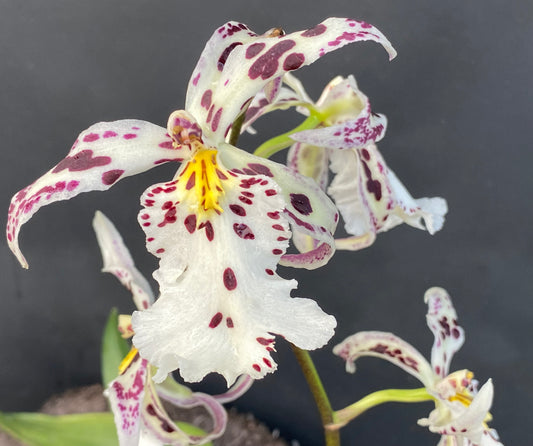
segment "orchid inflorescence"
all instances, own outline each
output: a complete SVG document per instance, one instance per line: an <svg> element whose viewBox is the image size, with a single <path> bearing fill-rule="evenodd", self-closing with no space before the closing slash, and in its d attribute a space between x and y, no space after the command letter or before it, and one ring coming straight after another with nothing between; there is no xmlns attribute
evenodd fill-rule
<svg viewBox="0 0 533 446"><path fill-rule="evenodd" d="M336 320L309 298L290 297L297 281L281 278L276 265L313 269L325 265L337 249L357 250L370 246L378 234L403 222L432 234L442 228L447 208L444 198L413 198L387 165L375 144L385 135L387 118L373 112L368 99L359 89L353 76L333 78L315 103L292 72L349 43L371 40L381 44L392 58L397 54L385 36L372 25L351 19L330 18L312 28L288 34L275 28L259 36L242 23L229 22L217 29L208 42L189 81L184 109L171 113L166 129L146 121L130 120L97 123L81 133L65 158L40 178L12 197L7 228L8 244L24 268L28 265L18 246L19 229L42 206L92 190L106 190L124 178L170 162L181 164L173 178L149 187L142 196L138 221L145 233L147 249L160 260L154 276L160 286L157 300L147 281L137 269L116 228L101 212L96 214L94 226L104 260L104 271L111 272L131 291L137 311L119 318L119 330L133 345L106 391L115 419L120 445L155 444L202 444L223 434L227 416L221 404L241 396L253 382L278 368L272 356L278 335L301 350L312 350L324 346L334 334ZM379 332L357 333L335 348L335 353L347 360L349 371L355 357L372 354L393 362L421 380L425 387L422 399L434 399L437 409L419 423L442 435L441 444L498 444L495 433L485 425L494 392L490 380L477 394L471 372L463 371L448 375L449 361L464 340L450 300L442 289L432 289L425 295L429 305L428 322L436 337L431 366L413 347L393 335ZM251 124L267 113L294 108L306 118L298 128L263 143L252 155L234 145L241 131L255 132ZM186 433L166 414L161 398L182 407L204 406L213 417L213 430L203 436ZM190 391L171 377L176 369L186 382L197 382L213 371L224 376L230 389L222 395L211 396ZM337 429L361 412L360 407L335 412L327 429ZM286 166L267 157L289 147ZM340 215L344 219L346 237L335 237ZM287 253L291 239L298 252Z"/></svg>

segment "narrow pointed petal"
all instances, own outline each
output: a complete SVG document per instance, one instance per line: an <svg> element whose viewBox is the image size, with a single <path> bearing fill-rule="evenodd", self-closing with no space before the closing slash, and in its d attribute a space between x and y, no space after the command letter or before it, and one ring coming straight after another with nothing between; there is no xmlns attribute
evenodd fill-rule
<svg viewBox="0 0 533 446"><path fill-rule="evenodd" d="M339 356L346 361L346 368L348 372L355 373L355 360L363 356L374 356L389 361L412 375L418 379L428 388L434 387L435 376L430 365L424 357L414 347L398 337L390 333L375 331L364 331L355 334L347 338L339 344L334 347L333 353Z"/></svg>
<svg viewBox="0 0 533 446"><path fill-rule="evenodd" d="M114 275L126 288L132 292L133 299L135 304L138 309L146 309L153 303L154 299L153 293L149 284L145 277L139 272L135 266L129 251L125 245L121 236L110 220L101 212L97 211L93 220L93 226L102 255L104 264L102 270L104 272L108 272ZM122 325L127 329L128 324Z"/></svg>
<svg viewBox="0 0 533 446"><path fill-rule="evenodd" d="M180 399L170 401L181 407L189 407L204 406L213 418L213 427L212 431L205 435L190 435L184 432L168 415L164 408L158 395L158 389L150 377L147 382L146 391L146 396L143 402L142 419L144 427L149 431L150 436L154 437L163 444L174 446L183 446L203 444L221 436L224 432L227 421L227 414L223 407L215 400L208 395L197 393L192 393L190 399L184 403L180 404Z"/></svg>
<svg viewBox="0 0 533 446"><path fill-rule="evenodd" d="M426 316L427 323L435 337L431 357L431 363L435 373L443 378L448 375L451 361L455 353L460 349L464 342L465 338L464 329L457 324L457 314L453 306L451 299L446 290L436 287L427 290L424 296L424 300L428 306L428 312Z"/></svg>
<svg viewBox="0 0 533 446"><path fill-rule="evenodd" d="M265 169L266 165L248 166L257 169L249 174L227 169L219 151L217 163L217 173L222 191L217 204L220 210L201 211L201 206L189 197L196 185L181 171L175 181L153 186L141 197L145 208L138 218L146 233L148 250L160 258L160 268L154 275L160 286L161 296L149 310L134 313L132 321L135 334L133 341L143 356L159 369L154 379L159 382L170 372L178 368L183 378L190 382L200 381L209 372L221 373L231 385L240 374L247 374L256 379L276 369L272 355L275 333L304 349L319 348L328 341L336 324L334 318L325 314L313 300L289 297L297 282L282 279L275 272L279 259L286 249L290 235L284 200L278 186Z"/></svg>
<svg viewBox="0 0 533 446"><path fill-rule="evenodd" d="M212 396L220 403L223 404L234 401L239 398L247 392L251 387L254 382L254 379L247 375L241 375L231 387L225 392L221 394Z"/></svg>
<svg viewBox="0 0 533 446"><path fill-rule="evenodd" d="M320 147L332 149L340 149L361 148L371 143L380 141L386 132L387 120L384 115L375 114L365 115L353 119L347 120L340 124L333 125L326 127L302 131L291 135L291 139L300 142Z"/></svg>
<svg viewBox="0 0 533 446"><path fill-rule="evenodd" d="M145 386L148 376L147 369L148 365L147 361L141 358L138 353L132 358L126 369L114 380L110 384L104 394L108 398L111 409L114 415L120 446L138 446L141 424L141 408L145 393Z"/></svg>
<svg viewBox="0 0 533 446"><path fill-rule="evenodd" d="M257 157L227 144L222 144L219 149L221 159L225 165L232 167L231 172L238 174L264 175L274 180L281 189L281 193L285 204L283 211L284 215L290 222L294 232L298 232L313 237L313 250L300 254L285 254L279 263L286 266L314 269L326 264L334 253L335 245L333 237L336 227L338 216L335 206L327 196L312 179L299 174L289 168L278 163Z"/></svg>
<svg viewBox="0 0 533 446"><path fill-rule="evenodd" d="M342 151L330 150L331 168L336 175L328 190L344 219L346 231L353 236L360 237L386 231L404 222L419 229L426 229L432 234L439 230L442 226L447 209L446 201L441 198L422 199L414 200L397 178L393 172L389 170L376 146L372 144L364 148Z"/></svg>
<svg viewBox="0 0 533 446"><path fill-rule="evenodd" d="M122 120L122 121L98 123L81 133L66 158L33 183L17 193L12 199L9 211L7 227L7 237L9 246L23 267L27 269L28 265L18 246L18 236L21 226L30 219L37 210L43 206L57 201L70 199L82 192L97 190L106 190L122 178L140 173L168 161L182 161L178 151L172 149L171 139L163 128L147 122L135 120Z"/></svg>
<svg viewBox="0 0 533 446"><path fill-rule="evenodd" d="M231 48L223 66L221 75L214 85L209 83L204 91L193 90L193 99L187 101L187 107L199 122L206 122L208 127L205 134L210 142L218 142L223 140L231 127L232 123L254 96L273 80L289 72L310 64L326 54L354 42L371 40L382 44L392 58L396 54L390 43L380 31L366 23L344 18L329 18L313 28L285 35L278 35L274 37L257 37L240 45L234 45L233 36L226 32L229 44L224 51ZM208 107L193 106L203 94L208 94L211 100ZM220 40L220 32L216 30L207 47ZM213 64L207 67L210 73L214 72Z"/></svg>

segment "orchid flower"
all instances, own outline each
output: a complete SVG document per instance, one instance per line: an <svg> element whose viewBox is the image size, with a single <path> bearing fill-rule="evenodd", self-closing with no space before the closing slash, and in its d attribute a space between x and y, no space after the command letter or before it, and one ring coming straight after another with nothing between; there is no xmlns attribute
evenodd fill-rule
<svg viewBox="0 0 533 446"><path fill-rule="evenodd" d="M254 381L248 376L242 376L232 388L222 395L212 396L201 393L193 393L186 387L179 384L170 376L161 384L155 384L152 379L150 363L140 357L137 349L133 348L121 364L118 377L111 382L105 392L114 414L120 446L150 445L154 444L181 445L203 444L222 435L226 427L227 415L221 404L232 401L246 392ZM101 212L97 212L93 221L93 225L102 255L104 264L102 271L112 273L129 290L138 309L142 311L153 304L154 297L148 282L135 266L128 249L124 244L122 238L112 223ZM170 419L161 402L160 397L182 408L202 406L210 413L213 419L213 429L209 434L201 436L187 434L175 423ZM124 338L132 337L131 317L120 315L118 328Z"/></svg>
<svg viewBox="0 0 533 446"><path fill-rule="evenodd" d="M284 79L288 87L283 87L275 99L267 97L265 93L257 96L249 109L243 128L248 128L260 116L271 111L295 106L305 114L317 117L317 128L288 133L294 142L288 153L288 166L298 172L311 177L333 198L345 222L345 230L350 236L336 240L336 247L340 249L357 250L369 246L374 242L377 233L386 231L404 222L419 229L426 229L431 235L442 228L447 208L446 202L442 197L414 199L387 165L375 144L384 136L387 124L385 116L373 113L368 99L359 89L353 76L335 78L327 85L318 101L313 103L298 80L288 73ZM307 250L316 243L308 237L295 235L295 243L300 250ZM329 184L328 164L335 176Z"/></svg>
<svg viewBox="0 0 533 446"><path fill-rule="evenodd" d="M419 420L418 424L428 427L430 431L441 434L440 446L487 446L500 445L496 431L488 428L486 422L492 419L489 412L493 398L493 385L490 379L478 390L476 381L472 372L465 370L449 373L449 368L452 357L460 348L464 342L464 331L457 323L457 315L448 293L442 288L435 287L426 291L424 299L428 305L427 322L435 337L431 355L431 364L411 345L393 334L377 331L359 332L347 338L333 349L334 353L346 361L346 370L351 373L355 372L355 359L364 356L372 356L384 359L396 365L420 380L423 384L427 393L435 401L435 408L428 417ZM347 407L345 415L346 419L350 418Z"/></svg>
<svg viewBox="0 0 533 446"><path fill-rule="evenodd" d="M230 22L217 29L207 44L189 81L185 109L172 113L166 129L144 121L130 120L98 123L81 133L67 156L42 177L15 195L10 206L7 233L9 245L23 266L28 266L17 244L20 227L42 206L92 190L107 190L118 181L169 161L183 162L172 180L149 187L141 198L140 224L145 232L148 250L160 259L159 269L153 274L160 286L160 297L149 309L133 313L134 344L143 359L159 369L153 379L159 383L172 371L178 369L185 381L196 382L212 371L222 374L230 385L239 375L246 374L258 379L277 368L272 356L276 334L305 350L320 348L332 337L336 323L335 318L323 312L313 300L289 296L297 281L281 279L276 272L277 264L313 268L324 265L334 252L333 234L338 216L334 205L312 179L303 176L282 165L251 155L227 143L226 139L234 122L260 90L265 89L275 96L284 74L310 64L325 54L354 42L369 40L381 43L393 58L395 52L381 32L367 23L342 18L330 18L310 29L286 35L279 29L259 36L243 24ZM312 251L301 254L285 254L291 236L289 225L310 236L316 241Z"/></svg>

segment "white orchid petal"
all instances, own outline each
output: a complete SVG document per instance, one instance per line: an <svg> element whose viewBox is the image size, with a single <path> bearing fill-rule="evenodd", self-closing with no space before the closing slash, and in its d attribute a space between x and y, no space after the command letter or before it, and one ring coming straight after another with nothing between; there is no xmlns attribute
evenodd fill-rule
<svg viewBox="0 0 533 446"><path fill-rule="evenodd" d="M145 385L148 375L147 367L148 363L137 353L133 358L125 370L114 380L109 385L104 394L108 398L110 406L114 416L120 446L137 446L139 441L141 422L140 414L145 393Z"/></svg>
<svg viewBox="0 0 533 446"><path fill-rule="evenodd" d="M434 287L427 290L424 296L424 300L428 306L428 312L426 316L427 323L435 337L431 357L431 364L436 374L443 378L448 375L450 363L455 353L460 349L465 340L464 329L457 324L457 314L453 306L451 299L445 289Z"/></svg>
<svg viewBox="0 0 533 446"><path fill-rule="evenodd" d="M177 383L170 375L162 384L151 383L145 403L145 413L143 413L143 421L150 434L165 444L176 445L202 444L219 437L223 434L227 423L227 414L221 403L211 396L201 393L194 393L188 388ZM204 436L190 436L186 434L170 419L161 403L160 398L165 400L180 408L191 408L201 406L205 408L212 418L212 429Z"/></svg>
<svg viewBox="0 0 533 446"><path fill-rule="evenodd" d="M202 215L186 198L177 181L157 185L147 190L142 199L145 208L139 219L146 233L148 249L160 258L160 269L153 275L160 284L161 296L150 309L133 314L134 343L143 356L160 369L153 379L160 380L177 367L186 382L198 381L211 372L221 373L230 385L240 373L259 378L275 370L276 365L270 355L276 333L305 350L323 346L333 334L335 319L323 313L316 303L308 299L291 298L290 293L297 283L281 279L275 272L277 263L287 247L290 234L284 211L285 203L278 186L265 169L266 165L247 165L251 169L258 169L250 175L224 169L225 162L219 152L219 168L223 195L220 199L220 211Z"/></svg>
<svg viewBox="0 0 533 446"><path fill-rule="evenodd" d="M333 203L313 180L297 173L287 167L272 161L260 158L226 144L219 147L221 158L224 164L232 167L232 172L240 174L263 174L270 178L273 178L280 188L285 202L284 215L290 222L294 232L298 232L311 236L315 241L313 251L300 254L285 254L280 263L286 266L300 267L310 269L314 269L326 264L334 253L335 245L333 237L338 219L337 211Z"/></svg>
<svg viewBox="0 0 533 446"><path fill-rule="evenodd" d="M332 149L348 149L361 148L371 143L380 141L386 132L387 120L384 115L373 114L365 115L352 119L347 120L340 124L336 124L326 127L303 131L295 133L290 136L292 140L315 146Z"/></svg>
<svg viewBox="0 0 533 446"><path fill-rule="evenodd" d="M429 417L419 420L419 425L428 426L430 431L443 435L456 437L459 441L464 440L470 441L474 445L482 445L484 440L490 444L490 432L484 426L484 421L492 404L493 394L493 386L491 380L488 380L473 399L470 405L466 406L458 402L451 403L446 400L440 403L446 406L450 414L446 417L442 417L443 410L438 407L431 413Z"/></svg>
<svg viewBox="0 0 533 446"><path fill-rule="evenodd" d="M420 352L411 345L400 338L391 333L375 331L363 331L350 336L334 347L333 353L345 360L347 371L351 373L355 372L355 360L363 356L372 356L387 360L392 363L401 368L421 381L428 388L433 388L435 377L430 365Z"/></svg>
<svg viewBox="0 0 533 446"><path fill-rule="evenodd" d="M234 120L259 91L270 82L288 72L310 64L326 54L354 42L372 40L382 44L392 58L396 54L390 43L380 31L366 23L344 18L330 18L311 29L273 37L256 37L251 39L246 34L249 30L235 31L238 35L225 29L224 31L217 30L208 43L204 54L211 54L211 60L217 60L224 55L225 60L220 77L216 76L216 85L209 81L204 90L195 88L188 98L186 107L198 120L207 124L206 135L209 142L220 142L225 138ZM212 47L221 50L221 34L227 43L219 57L213 53ZM200 77L196 82L200 82L203 75L202 68L193 73L192 85L199 73ZM208 94L210 101L204 101L204 106L197 106L198 98L202 98ZM203 62L203 70L214 74L214 68Z"/></svg>
<svg viewBox="0 0 533 446"><path fill-rule="evenodd" d="M422 207L413 199L396 177L393 172L389 170L376 146L372 144L364 148L345 151L330 150L331 168L336 175L328 190L329 194L333 197L345 221L345 228L348 233L358 237L373 233L385 232L403 222L420 229L428 229L432 233L441 228L447 208L445 200L441 198L433 198L428 201L421 201Z"/></svg>
<svg viewBox="0 0 533 446"><path fill-rule="evenodd" d="M234 401L246 393L251 387L255 380L248 375L241 375L231 387L225 392L221 394L212 396L220 403L223 404Z"/></svg>
<svg viewBox="0 0 533 446"><path fill-rule="evenodd" d="M215 437L209 435L203 436L189 435L182 431L167 414L157 394L153 380L149 376L145 390L146 394L142 404L141 416L144 428L148 431L150 436L155 439L166 445L179 446L184 446L201 444ZM217 436L222 435L219 432Z"/></svg>
<svg viewBox="0 0 533 446"><path fill-rule="evenodd" d="M329 160L328 151L323 148L299 142L292 145L289 150L287 156L287 166L294 171L307 177L313 178L323 191L327 188L328 180Z"/></svg>
<svg viewBox="0 0 533 446"><path fill-rule="evenodd" d="M102 270L104 272L108 272L114 275L126 288L132 292L133 299L135 304L138 309L146 309L154 302L154 296L150 286L146 278L138 271L128 250L123 241L121 236L111 221L101 212L97 211L93 220L93 226L102 255L104 264Z"/></svg>
<svg viewBox="0 0 533 446"><path fill-rule="evenodd" d="M27 268L27 263L18 246L18 236L21 226L30 219L38 209L53 202L72 198L80 193L95 190L107 190L120 179L143 172L167 161L180 161L179 152L172 148L171 140L163 128L144 121L132 120L122 120L122 121L98 123L81 133L71 149L67 157L36 181L17 193L11 200L7 228L7 237L9 246L23 266Z"/></svg>

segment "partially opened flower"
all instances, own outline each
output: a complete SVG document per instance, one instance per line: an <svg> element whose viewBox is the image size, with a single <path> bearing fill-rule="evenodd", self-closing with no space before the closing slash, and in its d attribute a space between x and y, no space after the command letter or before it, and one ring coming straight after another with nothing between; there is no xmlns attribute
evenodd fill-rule
<svg viewBox="0 0 533 446"><path fill-rule="evenodd" d="M288 164L293 170L313 178L334 200L345 222L345 230L350 236L336 240L336 248L354 250L363 248L373 243L377 233L386 231L404 222L419 229L425 229L432 234L441 229L447 209L446 201L441 198L428 198L414 199L386 164L375 143L384 137L387 123L385 116L373 113L368 99L359 89L353 76L335 78L327 85L318 101L313 103L297 79L289 74L285 78L286 84L276 98L268 98L266 93L256 97L249 111L245 124L246 128L260 116L273 110L296 106L299 110L315 119L316 128L292 133L289 137L295 141L288 154ZM308 237L298 237L297 245L302 251L315 243ZM333 181L329 182L328 166L334 174Z"/></svg>
<svg viewBox="0 0 533 446"><path fill-rule="evenodd" d="M389 361L411 374L422 382L427 392L435 400L435 408L427 418L423 418L418 421L419 425L427 426L431 431L442 435L439 446L461 445L466 446L483 446L500 445L496 431L485 424L492 419L489 412L493 398L493 385L490 379L477 391L477 381L473 379L473 373L467 370L461 370L449 374L449 366L454 353L458 351L464 341L464 331L457 323L457 315L448 294L444 289L435 287L428 290L425 294L425 300L428 305L427 322L435 337L431 355L431 364L410 344L390 333L376 331L360 332L348 337L334 348L334 353L346 361L347 372L355 373L355 360L363 356L373 356Z"/></svg>
<svg viewBox="0 0 533 446"><path fill-rule="evenodd" d="M127 446L160 444L171 445L185 445L202 444L220 436L224 433L227 419L227 415L221 403L232 401L246 392L253 382L249 376L242 376L234 387L224 394L213 397L202 393L194 393L186 387L179 384L170 376L161 384L155 384L152 379L151 367L147 360L141 358L137 350L133 348L123 361L119 369L117 378L113 380L105 391L115 418L120 445ZM122 238L112 223L102 213L97 212L93 221L93 225L104 262L103 271L111 273L127 288L131 291L133 299L138 309L142 311L154 303L153 294L148 282L135 266L128 249L124 244ZM168 415L161 402L160 397L182 408L189 408L203 406L212 417L213 423L212 431L205 435L190 435L183 431ZM125 339L132 336L131 317L121 315L118 328Z"/></svg>
<svg viewBox="0 0 533 446"><path fill-rule="evenodd" d="M119 180L169 161L184 162L172 180L149 187L140 200L144 208L139 215L149 251L160 258L160 268L153 274L160 286L160 297L149 309L134 313L132 323L135 334L133 341L143 358L159 369L154 378L161 382L169 372L178 368L185 381L198 381L211 372L221 373L230 384L242 373L258 379L277 368L272 356L276 334L304 349L313 349L323 346L332 336L336 320L322 311L313 300L289 297L297 282L283 279L276 274L277 263L312 268L325 264L334 252L333 234L337 219L336 208L314 181L276 163L253 156L225 142L235 120L259 91L266 88L275 94L285 73L309 64L325 54L352 42L370 40L381 43L393 57L394 52L386 38L374 26L348 19L331 18L310 29L286 35L278 30L259 37L243 24L230 22L217 29L202 54L189 83L185 110L175 112L170 116L167 129L143 121L129 120L97 124L82 132L67 157L34 183L16 194L10 207L7 234L10 247L23 265L27 264L18 247L18 234L21 227L41 206L91 190L106 190ZM285 254L290 235L289 224L316 240L312 251L301 254Z"/></svg>

